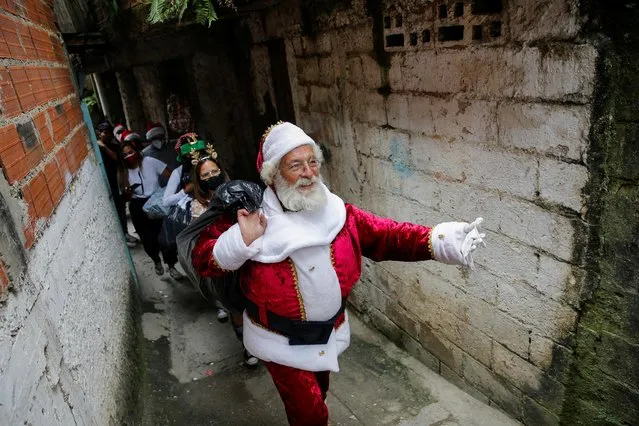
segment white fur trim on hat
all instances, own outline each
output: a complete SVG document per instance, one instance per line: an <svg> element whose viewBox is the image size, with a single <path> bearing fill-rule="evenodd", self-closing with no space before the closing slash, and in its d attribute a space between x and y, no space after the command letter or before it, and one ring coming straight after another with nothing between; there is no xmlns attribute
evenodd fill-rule
<svg viewBox="0 0 639 426"><path fill-rule="evenodd" d="M149 129L146 133L146 139L149 140L159 136L165 136L165 132L163 128L164 127L159 126Z"/></svg>
<svg viewBox="0 0 639 426"><path fill-rule="evenodd" d="M140 139L142 138L138 134L134 132L130 132L129 135L128 133L124 139L124 141L130 141L134 139Z"/></svg>
<svg viewBox="0 0 639 426"><path fill-rule="evenodd" d="M276 126L270 131L263 144L262 149L263 164L260 174L261 178L267 185L272 183L274 171L279 165L280 160L288 153L297 148L304 145L312 145L315 149L317 146L313 139L309 136L299 127L291 123L286 122Z"/></svg>
<svg viewBox="0 0 639 426"><path fill-rule="evenodd" d="M113 130L113 133L118 142L121 142L121 132L125 129L123 125L119 124L115 126Z"/></svg>

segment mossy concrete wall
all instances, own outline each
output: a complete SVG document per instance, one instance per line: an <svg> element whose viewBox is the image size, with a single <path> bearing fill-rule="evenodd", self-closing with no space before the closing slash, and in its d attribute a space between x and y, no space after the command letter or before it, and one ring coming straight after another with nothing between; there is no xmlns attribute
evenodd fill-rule
<svg viewBox="0 0 639 426"><path fill-rule="evenodd" d="M590 198L588 220L592 230L588 245L589 273L583 295L583 302L574 341L574 351L562 416L562 424L635 424L639 418L639 160L639 18L639 6L636 1L583 1L583 14L590 19L586 30L599 44L598 81L592 119L590 160L591 166L591 180L587 188Z"/></svg>

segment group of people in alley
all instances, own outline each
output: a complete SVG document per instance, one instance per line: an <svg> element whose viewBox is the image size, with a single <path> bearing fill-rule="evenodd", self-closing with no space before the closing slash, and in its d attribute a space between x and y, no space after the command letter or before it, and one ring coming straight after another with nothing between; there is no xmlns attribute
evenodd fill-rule
<svg viewBox="0 0 639 426"><path fill-rule="evenodd" d="M346 309L349 295L362 273L362 255L372 260L420 261L431 260L472 268L475 249L484 244L485 235L479 229L481 217L471 222L445 222L432 227L383 218L344 201L329 189L321 174L323 158L319 145L298 126L287 122L278 122L267 129L261 138L256 162L263 190L258 209L240 208L220 212L213 219L208 215L229 178L213 146L225 141L204 141L193 133L185 133L175 141L169 141L161 125L150 125L144 142L136 133L104 122L98 128L100 146L119 217L128 242L136 243L127 231L125 206L128 202L132 222L146 253L154 262L158 276L164 273L163 259L172 278L183 279L175 268L176 258L175 247L165 247L157 241L164 220L149 217L143 207L158 189L164 187L163 205L190 209L191 221L210 220L198 236L190 255L192 269L203 278L222 280L232 276L242 299L241 307L226 308L222 297L214 308L231 310L232 323L245 348L245 360L250 364L261 362L268 371L283 402L290 425L328 425L329 414L326 401L331 372L339 372L338 357L350 344L349 316Z"/></svg>

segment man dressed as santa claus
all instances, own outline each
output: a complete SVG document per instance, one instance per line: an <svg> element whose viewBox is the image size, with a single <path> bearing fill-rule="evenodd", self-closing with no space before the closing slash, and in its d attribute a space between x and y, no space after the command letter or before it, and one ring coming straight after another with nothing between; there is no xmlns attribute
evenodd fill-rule
<svg viewBox="0 0 639 426"><path fill-rule="evenodd" d="M290 123L279 123L267 130L262 139L257 164L262 179L267 186L260 211L238 210L237 217L221 216L202 233L193 251L193 265L201 275L212 277L239 270L242 289L248 301L244 316L244 344L249 351L264 362L282 398L290 425L328 425L328 409L325 403L330 371L339 372L338 356L350 345L350 327L345 305L352 288L361 275L362 256L375 260L417 261L430 260L473 267L472 253L483 241L484 235L477 230L481 217L470 224L459 222L441 223L434 228L378 217L342 200L325 186L320 175L322 155L318 145L300 128Z"/></svg>

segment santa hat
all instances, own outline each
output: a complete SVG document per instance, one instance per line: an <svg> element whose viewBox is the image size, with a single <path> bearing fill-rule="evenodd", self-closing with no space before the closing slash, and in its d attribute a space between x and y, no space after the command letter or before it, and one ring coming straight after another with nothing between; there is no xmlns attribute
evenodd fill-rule
<svg viewBox="0 0 639 426"><path fill-rule="evenodd" d="M262 137L258 154L257 163L257 168L263 181L267 184L271 184L274 170L278 167L281 159L288 153L296 148L305 145L312 145L315 151L318 152L319 148L311 137L306 134L302 129L291 123L287 122L280 122L268 128Z"/></svg>
<svg viewBox="0 0 639 426"><path fill-rule="evenodd" d="M116 139L120 142L122 141L121 138L121 134L124 129L125 131L125 126L121 124L116 124L114 128L113 127L113 132Z"/></svg>
<svg viewBox="0 0 639 426"><path fill-rule="evenodd" d="M129 142L135 140L141 140L141 138L138 134L127 129L126 129L121 133L120 137L120 141L123 142Z"/></svg>
<svg viewBox="0 0 639 426"><path fill-rule="evenodd" d="M162 124L155 122L148 122L147 125L146 139L149 140L160 137L165 137L165 131L162 125Z"/></svg>

